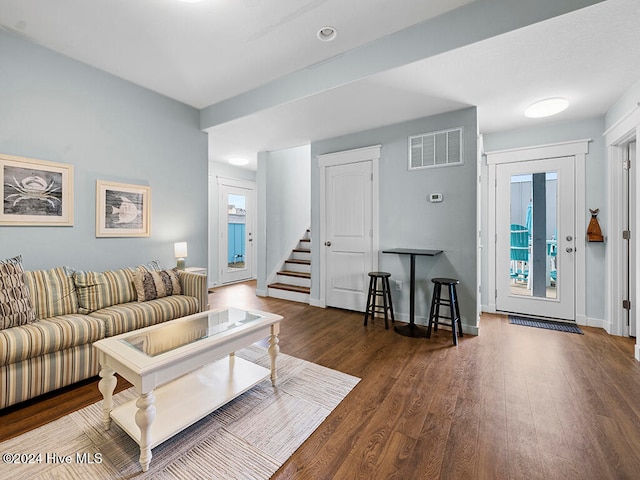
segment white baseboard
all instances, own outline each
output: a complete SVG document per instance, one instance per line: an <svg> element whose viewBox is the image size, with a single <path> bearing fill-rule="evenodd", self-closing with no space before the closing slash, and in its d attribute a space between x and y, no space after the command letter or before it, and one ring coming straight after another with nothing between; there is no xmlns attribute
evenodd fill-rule
<svg viewBox="0 0 640 480"><path fill-rule="evenodd" d="M310 299L309 304L312 306L323 308L326 308L326 304L324 300L322 299Z"/></svg>
<svg viewBox="0 0 640 480"><path fill-rule="evenodd" d="M268 295L267 291L265 290L260 290L256 289L255 292L256 296L263 297L267 297Z"/></svg>
<svg viewBox="0 0 640 480"><path fill-rule="evenodd" d="M495 310L495 305L490 305L482 304L481 307L481 312L494 314L497 313L496 308Z"/></svg>
<svg viewBox="0 0 640 480"><path fill-rule="evenodd" d="M605 322L603 319L599 319L595 318L585 317L585 323L580 323L577 318L576 321L577 325L582 325L591 327L602 328L606 330L605 326Z"/></svg>
<svg viewBox="0 0 640 480"><path fill-rule="evenodd" d="M639 361L640 361L640 345L638 344L636 344L635 347L635 359Z"/></svg>
<svg viewBox="0 0 640 480"><path fill-rule="evenodd" d="M607 321L603 320L602 324L602 328L610 335L614 335L618 336L622 334L621 333L617 331L617 329L614 323Z"/></svg>

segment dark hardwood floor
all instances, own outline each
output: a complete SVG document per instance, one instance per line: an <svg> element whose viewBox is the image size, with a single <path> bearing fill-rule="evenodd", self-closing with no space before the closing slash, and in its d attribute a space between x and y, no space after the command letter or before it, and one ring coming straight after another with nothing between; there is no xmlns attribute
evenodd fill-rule
<svg viewBox="0 0 640 480"><path fill-rule="evenodd" d="M440 331L430 340L403 337L385 328L381 318L364 327L362 314L335 309L322 309L287 301L255 297L255 282L217 288L210 296L211 308L235 305L267 310L284 316L280 338L280 351L362 378L359 384L272 478L279 479L595 479L640 479L640 364L633 359L633 339L610 336L600 329L583 327L584 336L512 325L503 316L483 314L480 336L464 336L457 348L452 346L449 331ZM22 433L100 399L96 378L55 394L0 411L0 441Z"/></svg>

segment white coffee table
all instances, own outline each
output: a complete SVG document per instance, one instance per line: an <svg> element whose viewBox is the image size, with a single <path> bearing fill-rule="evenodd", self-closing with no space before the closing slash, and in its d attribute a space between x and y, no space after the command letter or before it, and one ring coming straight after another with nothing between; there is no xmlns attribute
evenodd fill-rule
<svg viewBox="0 0 640 480"><path fill-rule="evenodd" d="M271 313L230 308L224 310L204 312L97 341L93 346L98 350L101 369L98 387L103 396L103 426L109 430L112 418L140 447L140 464L143 471L147 471L152 457L150 450L270 376L273 386L276 382L276 358L279 351L278 343L279 323L282 317ZM235 356L234 352L267 337L269 338L270 370ZM112 397L117 381L114 373L119 374L135 386L139 397L114 409Z"/></svg>

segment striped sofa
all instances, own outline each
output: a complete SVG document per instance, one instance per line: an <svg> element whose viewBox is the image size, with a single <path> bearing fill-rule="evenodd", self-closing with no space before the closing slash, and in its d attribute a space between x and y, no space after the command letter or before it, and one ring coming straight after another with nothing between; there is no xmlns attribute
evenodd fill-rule
<svg viewBox="0 0 640 480"><path fill-rule="evenodd" d="M206 276L180 271L173 272L179 279L180 288L154 299L139 298L134 281L137 272L160 271L159 266L153 262L147 265L104 272L81 272L62 267L46 270L24 272L23 276L37 320L33 322L0 330L0 409L97 375L99 370L98 357L91 344L100 339L202 311L208 310Z"/></svg>

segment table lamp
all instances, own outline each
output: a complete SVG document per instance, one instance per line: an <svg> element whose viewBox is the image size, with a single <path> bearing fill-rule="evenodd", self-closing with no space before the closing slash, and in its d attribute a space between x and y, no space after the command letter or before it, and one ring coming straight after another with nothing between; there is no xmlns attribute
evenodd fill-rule
<svg viewBox="0 0 640 480"><path fill-rule="evenodd" d="M187 242L178 242L174 244L174 254L177 259L177 270L185 270L185 257L189 256L187 255Z"/></svg>

